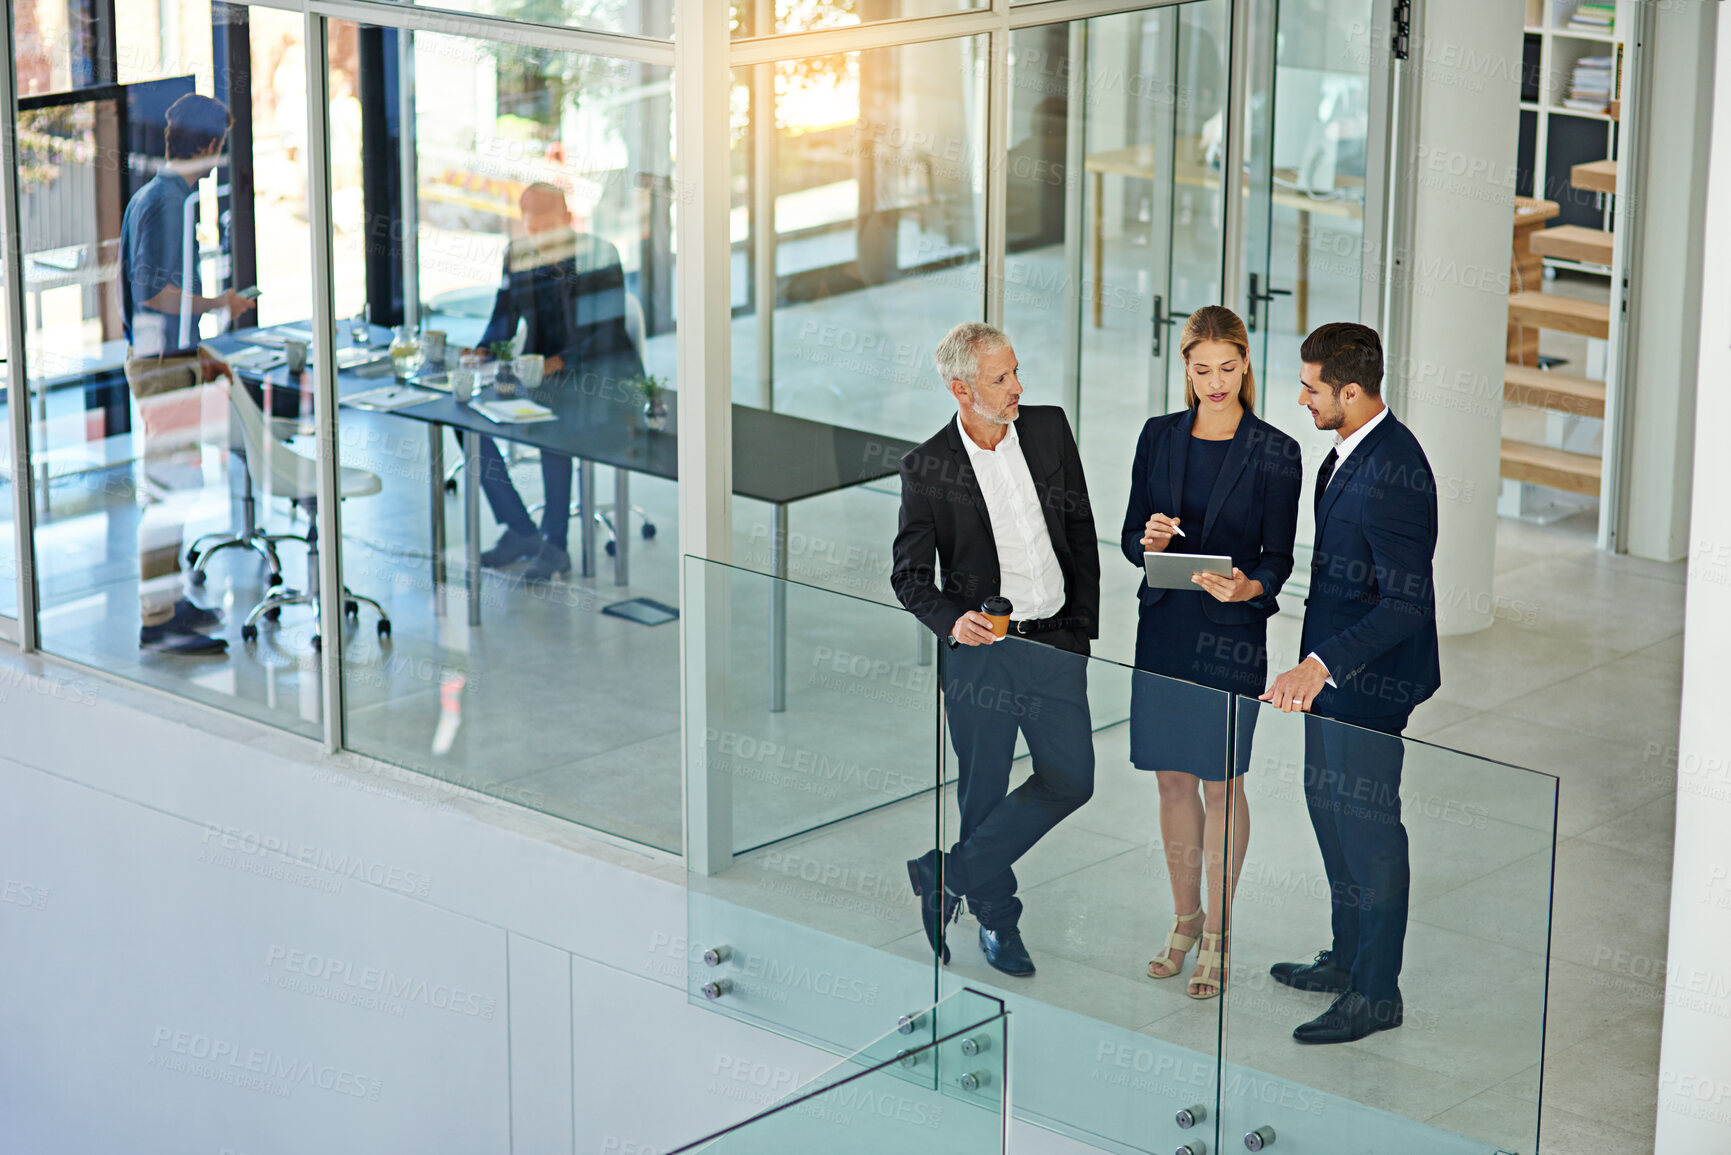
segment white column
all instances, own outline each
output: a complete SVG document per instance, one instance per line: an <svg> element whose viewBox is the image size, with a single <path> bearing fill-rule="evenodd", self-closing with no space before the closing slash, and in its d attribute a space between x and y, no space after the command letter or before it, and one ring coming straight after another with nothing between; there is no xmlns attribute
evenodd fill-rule
<svg viewBox="0 0 1731 1155"><path fill-rule="evenodd" d="M675 0L675 132L676 312L679 541L681 554L728 562L731 548L731 379L729 253L729 9L710 0ZM720 580L688 587L689 570L682 570L682 691L686 786L686 849L689 868L702 873L722 869L732 856L730 783L725 773L711 770L704 753L710 703L722 701L726 634L725 590Z"/></svg>
<svg viewBox="0 0 1731 1155"><path fill-rule="evenodd" d="M1731 433L1731 396L1722 385L1731 377L1731 268L1723 259L1707 261L1701 271L1698 377L1720 387L1700 389L1693 407L1698 451L1693 456L1693 518L1689 534L1682 700L1678 749L1655 754L1677 762L1678 786L1655 1152L1665 1155L1731 1150L1731 965L1731 784L1731 712L1725 709L1731 674L1723 649L1731 633L1731 504L1724 499L1731 486L1731 455L1716 450L1720 438ZM1710 253L1731 252L1731 21L1720 21L1709 35L1718 42L1703 248Z"/></svg>
<svg viewBox="0 0 1731 1155"><path fill-rule="evenodd" d="M1416 104L1416 142L1411 153L1395 161L1412 190L1410 233L1394 238L1388 274L1407 337L1405 348L1386 348L1389 377L1384 387L1397 416L1414 430L1434 470L1439 500L1439 542L1435 564L1439 631L1445 635L1475 632L1490 626L1497 495L1500 476L1501 399L1506 340L1508 272L1511 256L1523 8L1518 4L1424 3L1413 30L1407 89Z"/></svg>

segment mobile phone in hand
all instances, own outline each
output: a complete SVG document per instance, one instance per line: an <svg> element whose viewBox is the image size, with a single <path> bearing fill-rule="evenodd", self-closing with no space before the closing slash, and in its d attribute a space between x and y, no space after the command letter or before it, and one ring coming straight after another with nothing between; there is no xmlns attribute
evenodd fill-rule
<svg viewBox="0 0 1731 1155"><path fill-rule="evenodd" d="M257 284L237 291L236 295L247 300L257 300L261 295L261 291Z"/></svg>

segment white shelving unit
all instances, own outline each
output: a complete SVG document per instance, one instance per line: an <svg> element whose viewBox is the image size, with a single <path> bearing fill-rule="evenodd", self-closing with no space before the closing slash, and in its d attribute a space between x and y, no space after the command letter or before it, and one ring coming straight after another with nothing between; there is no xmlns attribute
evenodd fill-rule
<svg viewBox="0 0 1731 1155"><path fill-rule="evenodd" d="M1532 166L1534 181L1532 196L1555 201L1567 197L1566 168L1560 179L1566 182L1560 187L1550 177L1552 127L1555 118L1567 118L1572 122L1602 125L1603 151L1593 156L1569 157L1570 163L1616 157L1615 120L1608 114L1564 108L1576 63L1583 57L1608 55L1617 60L1621 52L1621 31L1626 25L1624 11L1631 0L1618 0L1619 15L1611 31L1603 34L1569 29L1569 25L1580 0L1524 0L1526 34L1539 40L1537 101L1521 100L1521 109L1534 117L1535 127ZM1608 276L1607 267L1548 257L1544 261L1547 269L1565 268ZM1598 227L1608 230L1612 227L1610 198L1600 195Z"/></svg>

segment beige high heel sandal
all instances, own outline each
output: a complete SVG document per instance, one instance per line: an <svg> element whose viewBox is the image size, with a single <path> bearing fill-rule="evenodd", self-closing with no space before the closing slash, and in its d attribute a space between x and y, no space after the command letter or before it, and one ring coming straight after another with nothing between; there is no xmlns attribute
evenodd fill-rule
<svg viewBox="0 0 1731 1155"><path fill-rule="evenodd" d="M1202 993L1187 989L1188 997L1199 1000L1213 999L1219 995L1223 987L1227 952L1223 947L1224 932L1204 932L1201 936L1202 946L1197 955L1196 964L1198 972L1212 970L1219 976L1214 980L1193 974L1189 986L1203 989ZM1214 949L1209 949L1209 939L1214 941Z"/></svg>
<svg viewBox="0 0 1731 1155"><path fill-rule="evenodd" d="M1148 964L1148 976L1155 979L1162 979L1175 976L1182 969L1184 958L1197 941L1197 936L1180 934L1179 927L1202 916L1203 912L1200 908L1188 915L1177 916L1160 954ZM1176 963L1170 958L1173 951L1180 952ZM1164 970L1156 970L1160 967L1169 968Z"/></svg>

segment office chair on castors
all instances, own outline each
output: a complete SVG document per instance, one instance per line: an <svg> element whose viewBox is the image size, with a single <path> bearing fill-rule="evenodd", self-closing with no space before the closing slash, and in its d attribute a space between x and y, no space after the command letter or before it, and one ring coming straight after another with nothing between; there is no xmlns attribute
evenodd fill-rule
<svg viewBox="0 0 1731 1155"><path fill-rule="evenodd" d="M316 521L317 463L267 434L263 414L247 390L234 380L230 371L228 391L231 405L239 417L250 465L260 463L258 472L269 480L270 493L284 497L308 515L306 586L300 590L277 586L249 612L240 630L243 642L257 640L259 620L277 621L283 607L306 604L314 610L315 631L320 618L319 549ZM339 467L338 489L340 498L368 496L382 492L382 481L377 474L357 468ZM345 586L342 591L345 617L357 618L361 604L371 607L379 616L377 631L381 639L390 638L391 624L381 605L373 599L353 593ZM315 650L322 644L317 631L311 638ZM294 535L277 535L281 541Z"/></svg>

